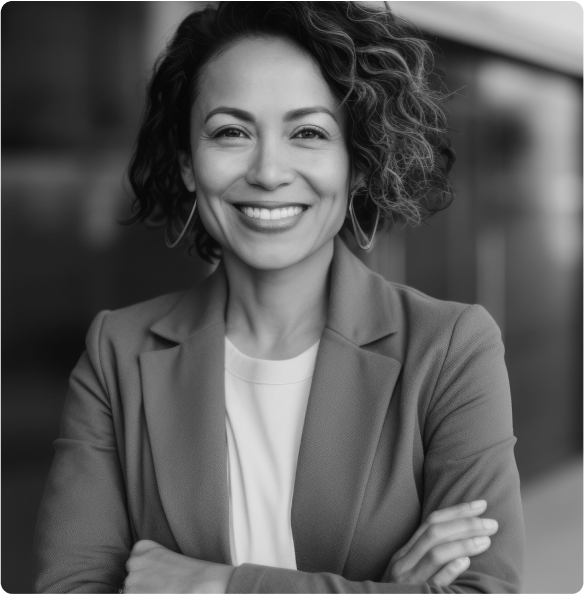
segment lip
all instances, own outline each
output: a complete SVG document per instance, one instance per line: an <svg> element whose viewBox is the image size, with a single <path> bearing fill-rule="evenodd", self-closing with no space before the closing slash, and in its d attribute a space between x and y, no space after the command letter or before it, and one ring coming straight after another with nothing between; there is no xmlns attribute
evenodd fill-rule
<svg viewBox="0 0 584 594"><path fill-rule="evenodd" d="M253 201L245 202L243 201L238 203L233 203L232 206L238 207L247 206L255 208L273 210L279 208L284 208L300 206L300 207L307 208L310 206L302 203L289 202L267 201Z"/></svg>
<svg viewBox="0 0 584 594"><path fill-rule="evenodd" d="M286 231L296 226L300 220L310 207L304 204L294 203L272 202L243 202L231 205L239 218L244 225L251 230L268 233L276 233ZM305 210L293 216L282 219L266 219L252 218L247 216L237 207L248 206L256 208L265 208L271 210L277 208L282 208L292 206L300 206L305 207Z"/></svg>

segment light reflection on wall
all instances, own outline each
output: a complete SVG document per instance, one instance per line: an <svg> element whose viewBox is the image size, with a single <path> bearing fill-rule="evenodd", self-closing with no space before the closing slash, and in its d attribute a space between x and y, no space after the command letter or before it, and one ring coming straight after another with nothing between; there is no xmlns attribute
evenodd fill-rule
<svg viewBox="0 0 584 594"><path fill-rule="evenodd" d="M110 248L119 238L124 229L117 222L127 217L127 206L124 202L125 191L123 180L128 155L113 153L103 159L99 166L91 169L88 173L86 186L87 190L82 200L82 218L80 228L80 240L84 241L90 248L98 250Z"/></svg>
<svg viewBox="0 0 584 594"><path fill-rule="evenodd" d="M546 214L547 223L543 229L542 239L546 244L549 255L561 266L573 266L578 257L580 235L578 218L581 207L582 183L580 173L579 152L573 149L580 143L581 133L578 124L581 118L581 104L579 100L578 83L573 79L549 73L544 77L536 70L527 69L519 65L499 60L491 60L481 65L477 79L480 94L487 109L512 111L515 120L522 129L528 131L530 137L527 146L517 154L523 163L517 163L519 168L525 168L526 174L521 177L516 198L528 202L531 208ZM526 101L526 89L530 90ZM508 188L500 188L504 193Z"/></svg>
<svg viewBox="0 0 584 594"><path fill-rule="evenodd" d="M52 158L48 155L8 158L4 158L2 183L3 197L3 208L8 215L19 212L23 222L33 232L43 236L52 234L76 232L77 238L91 249L110 249L120 235L122 229L117 223L128 211L128 199L122 182L127 161L127 155L114 152L98 158L99 163L80 160L71 155Z"/></svg>

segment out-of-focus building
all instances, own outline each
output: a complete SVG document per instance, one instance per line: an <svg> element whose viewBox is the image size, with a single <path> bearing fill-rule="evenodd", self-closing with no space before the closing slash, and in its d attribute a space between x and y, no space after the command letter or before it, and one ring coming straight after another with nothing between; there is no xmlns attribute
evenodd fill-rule
<svg viewBox="0 0 584 594"><path fill-rule="evenodd" d="M442 72L452 143L458 158L451 175L456 195L452 206L428 221L428 227L389 235L367 260L385 274L441 299L483 304L502 329L512 390L517 458L523 481L549 469L582 448L582 113L582 8L577 2L395 2L390 3L394 10L423 29L437 48L437 66Z"/></svg>
<svg viewBox="0 0 584 594"><path fill-rule="evenodd" d="M3 5L2 18L2 257L3 268L2 483L2 586L9 592L30 592L31 546L35 516L50 462L69 374L84 347L84 334L97 311L120 307L193 284L211 270L201 259L165 249L163 233L117 224L130 213L130 198L122 180L139 124L148 72L178 21L201 2L14 2ZM391 2L392 9L422 27L437 50L437 67L444 75L452 142L458 158L451 175L457 196L452 206L415 230L395 229L380 237L372 253L361 256L368 265L391 280L407 283L437 298L484 304L502 329L512 389L517 459L523 483L536 482L582 450L582 8L575 2Z"/></svg>

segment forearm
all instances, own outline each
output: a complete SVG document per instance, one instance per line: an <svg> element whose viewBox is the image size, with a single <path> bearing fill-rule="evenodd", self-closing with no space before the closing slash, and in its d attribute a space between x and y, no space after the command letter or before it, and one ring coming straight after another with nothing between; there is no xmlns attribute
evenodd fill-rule
<svg viewBox="0 0 584 594"><path fill-rule="evenodd" d="M67 592L71 591L116 592L121 585L125 576L125 565L131 546L131 532L124 502L123 481L117 466L117 452L85 443L60 438L55 444L56 453L39 512L35 535L33 584L34 592ZM82 473L81 469L92 469Z"/></svg>
<svg viewBox="0 0 584 594"><path fill-rule="evenodd" d="M510 585L496 578L474 572L465 572L452 586L408 585L381 583L368 580L363 582L355 582L331 573L311 573L245 563L234 570L226 594L272 594L276 591L280 594L518 594Z"/></svg>
<svg viewBox="0 0 584 594"><path fill-rule="evenodd" d="M35 592L117 592L123 582L126 573L125 566L132 544L131 524L126 504L127 494L115 434L109 397L101 371L98 339L105 313L96 316L88 334L87 349L72 372L62 417L60 438L54 442L55 454L37 518L33 555L33 587Z"/></svg>

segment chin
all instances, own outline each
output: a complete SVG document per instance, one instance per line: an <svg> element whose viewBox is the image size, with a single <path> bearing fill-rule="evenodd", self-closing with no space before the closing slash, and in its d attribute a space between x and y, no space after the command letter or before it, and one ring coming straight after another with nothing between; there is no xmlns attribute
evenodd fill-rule
<svg viewBox="0 0 584 594"><path fill-rule="evenodd" d="M268 249L264 248L260 248L253 250L245 250L245 253L235 254L250 267L259 270L280 270L288 268L305 260L312 253L308 250L293 249L291 250L286 246L276 246Z"/></svg>
<svg viewBox="0 0 584 594"><path fill-rule="evenodd" d="M298 264L311 257L323 247L313 240L295 241L278 240L272 238L268 241L257 241L236 243L232 242L228 250L232 256L241 261L251 268L259 270L282 270Z"/></svg>

